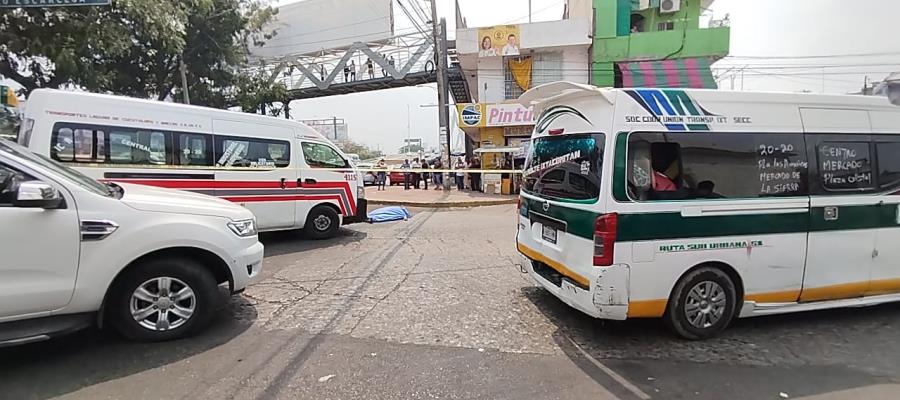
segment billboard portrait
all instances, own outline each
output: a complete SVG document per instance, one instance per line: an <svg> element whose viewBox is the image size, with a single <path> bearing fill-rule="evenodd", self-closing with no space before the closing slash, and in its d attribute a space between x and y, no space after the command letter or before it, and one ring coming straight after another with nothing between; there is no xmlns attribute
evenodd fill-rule
<svg viewBox="0 0 900 400"><path fill-rule="evenodd" d="M497 26L478 28L479 50L479 57L512 56L516 56L520 55L520 30L518 25L499 25Z"/></svg>

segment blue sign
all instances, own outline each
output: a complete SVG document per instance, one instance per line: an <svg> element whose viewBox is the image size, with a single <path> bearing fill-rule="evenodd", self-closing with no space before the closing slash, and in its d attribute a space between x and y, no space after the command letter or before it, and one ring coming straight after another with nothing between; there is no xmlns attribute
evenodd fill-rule
<svg viewBox="0 0 900 400"><path fill-rule="evenodd" d="M110 5L111 0L0 0L0 8L30 8L51 7L74 6L85 6Z"/></svg>

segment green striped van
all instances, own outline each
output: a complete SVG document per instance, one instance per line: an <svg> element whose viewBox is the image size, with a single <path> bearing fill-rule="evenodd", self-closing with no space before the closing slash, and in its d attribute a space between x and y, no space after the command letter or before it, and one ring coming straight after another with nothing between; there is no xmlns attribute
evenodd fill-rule
<svg viewBox="0 0 900 400"><path fill-rule="evenodd" d="M738 92L680 89L604 89L560 81L531 89L519 98L539 115L530 145L518 211L517 245L537 283L571 306L591 316L604 319L661 318L681 337L701 340L719 333L735 318L838 307L870 305L900 300L900 109L883 97Z"/></svg>

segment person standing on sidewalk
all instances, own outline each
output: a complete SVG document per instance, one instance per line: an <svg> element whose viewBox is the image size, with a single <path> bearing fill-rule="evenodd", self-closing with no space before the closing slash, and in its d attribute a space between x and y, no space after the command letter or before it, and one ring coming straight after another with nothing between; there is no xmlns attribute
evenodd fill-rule
<svg viewBox="0 0 900 400"><path fill-rule="evenodd" d="M465 188L465 171L466 165L462 157L459 157L454 168L455 171L454 175L456 183L457 189L462 192Z"/></svg>
<svg viewBox="0 0 900 400"><path fill-rule="evenodd" d="M431 173L425 171L420 174L421 178L422 181L424 185L423 190L427 190L428 188L428 183L431 178ZM429 165L426 159L423 159L421 168L424 170L428 170L429 169Z"/></svg>
<svg viewBox="0 0 900 400"><path fill-rule="evenodd" d="M469 174L470 178L471 190L478 192L481 192L481 174L477 172L470 172ZM478 156L473 157L469 165L469 169L474 170L479 170L481 166Z"/></svg>
<svg viewBox="0 0 900 400"><path fill-rule="evenodd" d="M412 175L413 187L414 189L418 189L420 188L419 177L420 174L417 172L413 172ZM411 166L412 169L415 170L421 169L421 163L420 163L418 158L415 158L412 163Z"/></svg>
<svg viewBox="0 0 900 400"><path fill-rule="evenodd" d="M443 182L443 176L441 172L433 172L432 175L433 182L436 190L440 190ZM439 170L443 168L440 158L439 158L434 161L433 168Z"/></svg>
<svg viewBox="0 0 900 400"><path fill-rule="evenodd" d="M386 170L386 164L384 159L380 159L376 165L378 182L377 190L385 190L385 186L387 177Z"/></svg>
<svg viewBox="0 0 900 400"><path fill-rule="evenodd" d="M408 159L405 159L402 165L401 164L401 169L405 171L403 174L404 178L404 190L409 190L410 188L411 174L408 170L412 167L411 166Z"/></svg>

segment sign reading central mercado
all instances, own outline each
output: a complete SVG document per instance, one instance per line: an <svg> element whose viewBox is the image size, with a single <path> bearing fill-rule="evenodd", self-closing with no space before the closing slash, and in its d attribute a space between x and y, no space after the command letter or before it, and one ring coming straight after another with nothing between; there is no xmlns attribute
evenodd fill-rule
<svg viewBox="0 0 900 400"><path fill-rule="evenodd" d="M71 6L85 6L110 5L111 0L0 0L0 8L13 8L36 7L48 7Z"/></svg>

